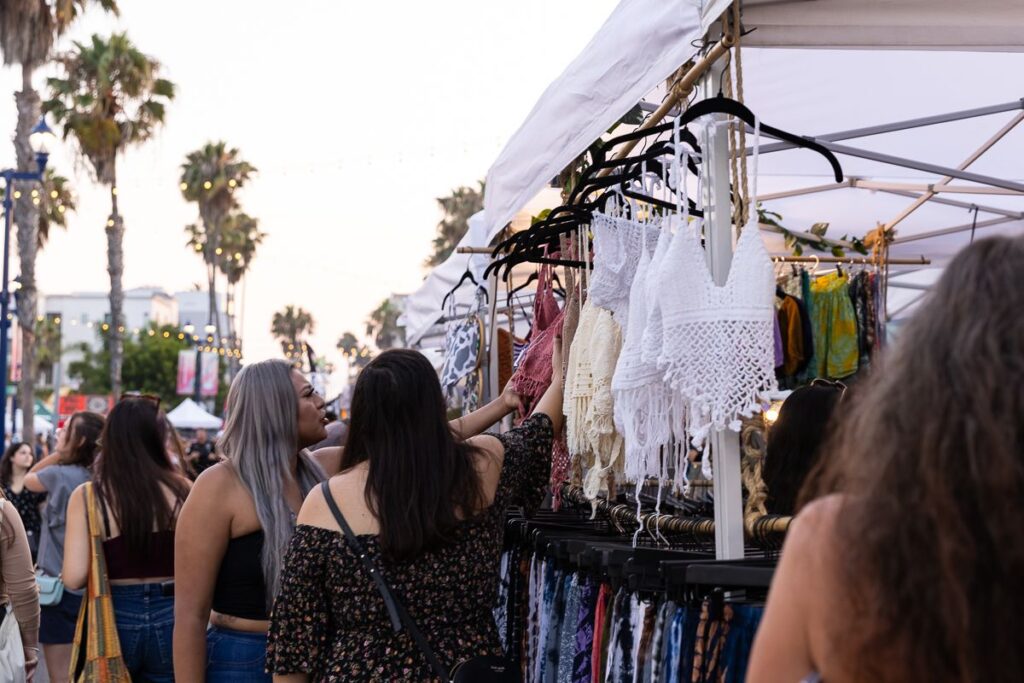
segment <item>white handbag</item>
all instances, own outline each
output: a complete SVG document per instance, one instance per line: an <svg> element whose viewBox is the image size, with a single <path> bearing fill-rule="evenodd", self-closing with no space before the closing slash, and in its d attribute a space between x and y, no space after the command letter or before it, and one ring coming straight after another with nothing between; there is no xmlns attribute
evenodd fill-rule
<svg viewBox="0 0 1024 683"><path fill-rule="evenodd" d="M26 662L20 629L10 603L0 608L4 610L2 622L0 622L0 683L27 683ZM5 500L0 499L0 515L2 517Z"/></svg>

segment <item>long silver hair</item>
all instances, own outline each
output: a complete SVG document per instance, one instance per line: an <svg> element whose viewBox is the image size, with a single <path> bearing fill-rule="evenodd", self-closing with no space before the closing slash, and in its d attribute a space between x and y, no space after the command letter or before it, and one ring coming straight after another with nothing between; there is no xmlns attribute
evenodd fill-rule
<svg viewBox="0 0 1024 683"><path fill-rule="evenodd" d="M245 366L232 382L226 402L226 419L219 446L252 496L263 533L262 565L269 609L279 589L281 572L288 547L295 528L295 518L285 499L285 484L293 478L290 463L298 448L298 399L291 377L292 367L283 360L271 359ZM297 483L303 498L317 485L328 477L306 450L298 454Z"/></svg>

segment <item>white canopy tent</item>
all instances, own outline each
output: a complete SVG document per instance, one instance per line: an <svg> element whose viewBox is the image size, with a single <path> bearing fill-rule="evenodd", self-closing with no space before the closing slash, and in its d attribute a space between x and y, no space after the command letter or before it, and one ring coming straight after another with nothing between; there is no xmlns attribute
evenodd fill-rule
<svg viewBox="0 0 1024 683"><path fill-rule="evenodd" d="M811 134L839 155L846 181L838 184L816 154L763 140L757 198L791 230L804 232L815 223L829 223L828 237L864 236L881 224L897 228L892 258L926 256L938 268L973 238L972 224L981 235L997 231L1019 233L1024 227L1024 132L1019 75L1024 67L1024 6L1013 0L745 0L744 13L743 66L744 101L761 120L794 133ZM484 206L489 235L495 235L534 193L635 104L698 52L693 44L732 2L726 1L622 0L594 39L546 91L489 171ZM738 443L716 433L715 488L716 548L721 559L743 555ZM936 270L916 270L891 277L888 310L906 314L935 277ZM713 277L720 281L730 262L730 251L721 239L724 213L718 212L708 240ZM725 191L723 174L717 170L709 180L713 197ZM770 251L785 253L780 236L764 232ZM936 116L999 104L971 115ZM721 170L723 146L708 153Z"/></svg>
<svg viewBox="0 0 1024 683"><path fill-rule="evenodd" d="M213 430L220 429L223 423L221 419L209 413L198 404L190 398L186 398L181 404L167 414L168 419L176 429L208 429Z"/></svg>

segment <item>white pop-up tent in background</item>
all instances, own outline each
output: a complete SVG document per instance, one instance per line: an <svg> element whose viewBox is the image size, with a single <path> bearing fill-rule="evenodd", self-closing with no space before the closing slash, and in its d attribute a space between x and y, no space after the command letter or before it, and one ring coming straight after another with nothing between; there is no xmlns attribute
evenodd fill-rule
<svg viewBox="0 0 1024 683"><path fill-rule="evenodd" d="M190 398L187 398L173 410L167 414L167 418L176 429L204 429L213 430L220 429L223 423L221 419L211 414Z"/></svg>

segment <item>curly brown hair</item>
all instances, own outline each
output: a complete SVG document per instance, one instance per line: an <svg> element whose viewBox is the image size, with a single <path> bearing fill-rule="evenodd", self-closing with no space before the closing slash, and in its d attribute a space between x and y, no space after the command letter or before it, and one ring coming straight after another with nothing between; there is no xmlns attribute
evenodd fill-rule
<svg viewBox="0 0 1024 683"><path fill-rule="evenodd" d="M844 549L840 563L849 602L834 639L845 666L858 680L951 682L1019 680L1024 667L1024 648L1015 625L1024 613L1024 545L1019 538L1024 524L1024 238L1002 238L979 240L955 257L866 385L855 396L820 466L802 493L801 504L828 493L843 493L836 521L836 547Z"/></svg>

